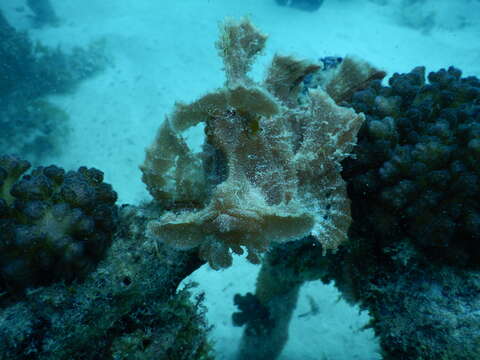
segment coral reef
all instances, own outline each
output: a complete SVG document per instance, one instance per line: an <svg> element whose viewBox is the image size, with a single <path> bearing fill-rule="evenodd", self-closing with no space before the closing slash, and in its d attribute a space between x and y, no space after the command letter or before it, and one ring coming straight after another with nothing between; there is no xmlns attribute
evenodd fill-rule
<svg viewBox="0 0 480 360"><path fill-rule="evenodd" d="M448 0L369 0L372 2L385 6L384 13L388 14L391 20L399 24L421 32L425 35L430 33L433 30L462 31L476 24L476 15L480 10L480 2L473 0L460 0L453 3Z"/></svg>
<svg viewBox="0 0 480 360"><path fill-rule="evenodd" d="M7 295L22 293L25 289L62 280L71 281L88 273L103 256L111 241L112 235L116 227L116 208L115 203L117 196L110 185L103 182L103 173L99 170L82 167L77 171L66 172L62 169L55 166L39 167L27 175L23 175L30 166L28 162L13 156L1 156L0 164L0 292L6 292L1 300L9 299Z"/></svg>
<svg viewBox="0 0 480 360"><path fill-rule="evenodd" d="M380 342L382 358L386 360L413 360L420 359L433 360L437 359L468 360L480 358L479 336L480 326L480 275L477 270L461 269L446 265L431 263L423 253L405 243L393 247L381 248L374 237L357 237L358 223L352 231L352 238L336 255L330 255L327 275L321 277L326 282L333 280L345 299L353 303L357 303L371 315L372 319L369 325L374 331ZM354 221L362 222L360 218Z"/></svg>
<svg viewBox="0 0 480 360"><path fill-rule="evenodd" d="M415 29L419 30L426 34L430 33L432 29L436 26L436 20L437 14L435 10L435 4L431 1L432 6L431 7L427 0L402 0L398 5L397 15L400 24Z"/></svg>
<svg viewBox="0 0 480 360"><path fill-rule="evenodd" d="M17 153L31 161L38 161L47 155L59 150L61 142L68 134L68 115L61 109L48 101L45 97L52 94L62 94L70 92L83 80L97 73L106 67L109 62L101 42L93 43L88 49L74 48L71 53L65 53L59 48L53 49L31 41L26 33L19 32L11 26L0 12L0 86L0 126L2 133L0 140L0 153Z"/></svg>
<svg viewBox="0 0 480 360"><path fill-rule="evenodd" d="M150 222L149 235L181 249L199 248L200 257L216 269L231 266L231 251L241 255L244 246L248 251L248 259L254 263L259 263L259 255L267 249L270 243L295 240L312 233L322 244L325 249L334 249L345 240L350 221L349 203L340 174L340 161L348 155L356 140L356 134L365 117L349 109L338 106L327 93L319 89L307 92L301 105L298 100L303 78L319 69L318 65L296 60L290 57L275 55L263 83L255 83L247 74L255 58L263 49L266 39L247 19L237 23L231 21L225 22L217 47L224 62L227 81L222 89L208 94L191 104L177 104L173 114L166 119L160 128L154 144L147 150L146 160L141 167L143 179L153 197L168 211L160 219ZM181 132L201 123L205 124L206 139L202 153L195 153L187 146Z"/></svg>
<svg viewBox="0 0 480 360"><path fill-rule="evenodd" d="M350 183L349 195L359 205L358 214L371 214L363 222L363 226L374 231L369 235L377 237L383 248L407 241L421 249L430 260L451 264L457 267L480 266L480 201L478 195L480 188L480 80L473 77L462 78L460 70L452 68L428 74L429 83L425 83L424 68L419 67L408 74L394 74L389 81L390 86L382 86L379 81L374 81L369 88L356 93L350 103L356 110L366 113L367 121L359 134L359 144L355 152L356 158L345 162L344 178Z"/></svg>
<svg viewBox="0 0 480 360"><path fill-rule="evenodd" d="M50 0L27 0L27 4L34 14L31 19L34 27L42 27L47 25L51 25L55 26L59 24L59 20L51 3Z"/></svg>
<svg viewBox="0 0 480 360"><path fill-rule="evenodd" d="M327 279L333 279L346 298L359 303L373 315L372 326L381 341L384 359L479 359L478 333L480 329L479 266L480 207L479 196L479 151L476 145L480 140L480 80L474 77L461 77L461 72L453 67L430 73L425 81L424 68L419 67L407 74L394 74L389 81L389 86L382 86L379 81L373 81L368 89L358 92L352 97L351 104L358 110L365 112L367 119L359 133L358 144L354 151L356 158L344 161L344 177L348 183L348 192L352 202L352 216L354 220L350 232L350 239L338 253L332 256Z"/></svg>
<svg viewBox="0 0 480 360"><path fill-rule="evenodd" d="M239 310L233 316L234 325L245 326L238 359L277 359L288 339L288 327L302 283L315 280L334 281L344 297L369 311L386 360L432 359L467 360L480 358L480 197L480 81L473 77L462 78L461 72L453 67L426 75L423 68L391 76L388 87L381 84L384 73L355 58L324 58L320 65L276 54L263 82L255 82L247 74L267 40L248 20L225 22L217 46L225 65L226 85L189 104L176 103L174 113L163 122L141 168L143 179L155 201L141 207L115 207L116 195L99 170L83 167L69 173L55 166L39 167L27 174L31 163L14 156L0 156L0 359L130 359L213 360L201 294L192 303L188 289L178 290L180 282L206 262L216 269L230 266L233 253L241 254L246 247L250 262L263 262L254 294L234 296ZM34 105L37 112L56 112L43 98L44 94L67 89L83 76L74 63L40 46L34 49L26 36L15 32L0 15L0 54L6 59L0 65L0 121L10 141L26 124L12 122L20 111ZM182 134L197 125L205 125L205 142L201 153L190 149ZM59 75L47 71L35 87L28 82L47 61L66 61ZM20 54L25 55L26 64L17 63Z"/></svg>
<svg viewBox="0 0 480 360"><path fill-rule="evenodd" d="M108 359L213 360L211 346L207 340L208 330L204 315L205 310L202 305L202 296L197 297L192 303L189 299L189 288L177 290L180 281L203 264L193 252L177 252L144 238L145 224L155 213L155 209L124 206L119 212L121 227L116 234L104 260L100 262L96 270L86 276L85 281L68 284L60 282L28 292L23 299L0 310L0 358L5 360L22 359L73 359L83 360Z"/></svg>
<svg viewBox="0 0 480 360"><path fill-rule="evenodd" d="M317 10L322 6L323 2L323 0L276 0L276 3L282 6L288 6L303 10L309 11L313 11Z"/></svg>
<svg viewBox="0 0 480 360"><path fill-rule="evenodd" d="M426 83L423 68L417 68L407 74L394 74L389 81L390 86L383 86L380 79L373 79L365 89L356 91L350 99L342 99L342 103L366 114L366 121L360 130L353 156L343 161L343 175L348 184L348 193L351 200L353 222L349 232L349 238L337 251L321 258L306 238L295 247L290 244L277 248L266 256L265 264L271 279L258 277L257 292L284 284L294 291L302 281L321 279L326 282L333 281L345 299L369 311L372 318L371 325L379 339L384 359L454 359L463 360L480 358L478 335L480 328L480 316L478 237L480 233L477 226L479 166L476 144L480 138L480 81L473 77L462 78L460 70L453 68L430 73ZM273 344L269 351L273 360L279 351L275 346L282 343L266 337L264 344ZM285 311L276 313L264 301L272 321L284 317ZM253 338L247 348L258 346ZM238 353L244 352L245 341ZM243 339L249 339L246 330ZM269 335L277 336L271 329Z"/></svg>

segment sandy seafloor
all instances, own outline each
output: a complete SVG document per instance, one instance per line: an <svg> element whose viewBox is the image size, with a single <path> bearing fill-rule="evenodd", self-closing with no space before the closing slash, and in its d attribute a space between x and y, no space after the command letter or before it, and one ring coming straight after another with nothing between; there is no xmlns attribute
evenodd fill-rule
<svg viewBox="0 0 480 360"><path fill-rule="evenodd" d="M253 71L254 78L261 79L264 67L275 52L314 59L330 55L356 54L391 73L410 71L414 66L425 65L429 71L453 65L462 69L465 75L480 75L480 23L480 2L476 0L437 0L413 11L402 12L396 1L391 6L381 6L382 1L354 0L326 0L320 11L308 12L277 6L273 0L83 0L51 0L63 22L60 27L29 31L32 37L50 45L59 45L66 49L104 38L115 64L99 75L82 83L74 94L54 97L53 101L70 114L72 131L62 154L51 158L49 162L71 169L84 165L100 168L119 194L119 202L135 204L151 199L140 179L139 164L143 161L144 149L152 142L157 128L166 114L170 112L175 101L190 101L223 84L222 64L214 46L218 33L218 24L226 17L248 16L269 38L265 53ZM312 282L304 286L290 327L290 338L281 359L302 360L369 360L380 359L378 343L371 330L360 330L369 320L369 315L343 301L334 287ZM205 291L209 322L215 326L211 335L215 341L218 359L232 360L241 334L241 329L232 327L233 294L253 291L258 268L237 257L233 267L223 271L213 271L205 266L189 278L199 283L197 291ZM27 28L26 12L15 10L24 1L10 0L0 5L14 25L21 29ZM319 304L320 312L314 316L298 317L309 310L309 296ZM422 28L414 28L421 25L429 11L436 12L432 22Z"/></svg>

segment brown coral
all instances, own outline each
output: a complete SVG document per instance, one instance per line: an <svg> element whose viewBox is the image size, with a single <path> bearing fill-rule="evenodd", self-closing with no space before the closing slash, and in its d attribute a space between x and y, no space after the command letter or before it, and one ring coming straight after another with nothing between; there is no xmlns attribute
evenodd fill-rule
<svg viewBox="0 0 480 360"><path fill-rule="evenodd" d="M247 19L240 22L228 21L224 24L217 47L224 61L227 78L224 88L208 94L190 104L177 104L173 114L164 121L152 146L147 150L145 162L141 167L143 179L152 195L168 211L159 219L148 224L150 235L181 249L199 247L200 256L216 269L231 266L231 251L240 255L244 246L248 251L248 259L255 264L271 242L282 242L298 239L310 234L314 235L325 249L334 249L346 238L350 220L350 208L345 185L340 175L340 161L349 154L356 140L356 134L364 119L363 114L356 114L353 110L339 107L327 93L321 90L310 91L301 106L297 99L303 78L318 69L317 65L282 56L275 56L262 85L246 76L254 59L263 49L266 39ZM187 145L180 133L200 123L204 123L206 137L203 153L194 153Z"/></svg>

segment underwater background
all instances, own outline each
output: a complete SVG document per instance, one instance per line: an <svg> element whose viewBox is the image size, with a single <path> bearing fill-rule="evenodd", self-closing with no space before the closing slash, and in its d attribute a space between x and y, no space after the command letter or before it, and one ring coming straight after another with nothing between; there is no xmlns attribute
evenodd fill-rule
<svg viewBox="0 0 480 360"><path fill-rule="evenodd" d="M178 101L189 103L226 82L222 62L215 47L220 23L228 17L237 19L246 16L268 36L268 44L251 71L252 78L259 81L264 75L264 69L276 52L314 61L329 57L358 56L386 73L388 78L395 73L407 73L418 66L424 66L427 73L452 66L462 70L462 76L480 76L480 0L330 0L320 1L230 0L97 1L51 0L51 8L43 4L36 9L35 1L7 0L0 3L0 10L5 20L19 34L26 33L32 44L54 50L38 50L47 61L36 63L44 73L64 72L64 80L51 82L28 77L21 64L25 57L19 59L18 78L14 82L28 93L30 104L42 114L19 114L23 119L46 118L44 124L52 122L54 128L41 129L42 135L34 139L36 130L24 135L3 119L0 143L0 153L16 153L36 166L54 164L68 170L74 170L81 166L94 167L103 171L105 181L113 186L118 195L117 203L137 205L151 200L139 168L145 157L145 148L151 144L162 121ZM291 319L288 341L279 359L325 360L368 360L381 359L379 343L372 328L363 329L371 321L368 312L348 303L332 283L327 285L318 280L305 283L301 288L298 303ZM233 266L216 272L206 264L183 281L197 283L193 294L205 293L206 318L213 328L208 336L213 340L217 360L233 360L244 329L232 325L232 315L237 309L233 302L234 294L253 292L260 267L250 263L243 257L234 255ZM201 129L188 134L187 141L194 146L201 146ZM34 119L22 126L25 132L33 127ZM20 96L10 101L27 101Z"/></svg>

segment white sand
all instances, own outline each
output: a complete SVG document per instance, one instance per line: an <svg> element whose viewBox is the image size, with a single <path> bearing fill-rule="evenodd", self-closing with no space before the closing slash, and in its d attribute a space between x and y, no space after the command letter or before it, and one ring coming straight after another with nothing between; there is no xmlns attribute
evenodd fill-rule
<svg viewBox="0 0 480 360"><path fill-rule="evenodd" d="M143 160L144 148L150 144L159 125L175 101L190 101L223 83L222 65L214 47L219 23L225 16L238 17L248 14L256 25L270 36L266 52L253 71L256 78L261 78L263 67L275 52L315 59L329 55L355 54L390 72L406 72L418 65L426 65L429 71L453 65L462 69L466 75L480 75L480 27L471 14L480 14L480 2L464 0L453 1L438 0L434 8L425 11L436 11L437 25L427 33L403 25L397 0L392 1L396 6L385 7L366 0L327 0L319 11L310 13L277 6L273 0L163 0L159 1L137 0L51 0L63 22L62 27L31 31L31 35L48 44L69 48L73 45L85 45L96 39L105 39L116 65L96 77L83 83L73 95L55 97L53 101L70 113L72 132L63 154L49 161L69 169L84 165L97 167L105 172L106 181L112 183L119 194L120 202L137 204L150 198L141 181L138 166ZM379 359L378 346L372 331L359 331L368 320L368 315L345 303L334 288L316 282L305 285L291 325L290 340L281 359L301 360L370 360ZM190 279L199 282L199 291L205 291L209 322L215 325L212 336L215 340L219 359L232 359L242 329L231 326L234 294L253 291L258 268L237 257L234 267L224 271L216 272L205 267L194 273ZM0 5L19 28L26 28L25 14L13 10L22 0L10 0L9 4ZM320 305L320 314L299 319L298 315L309 311L308 295ZM464 19L467 26L459 28Z"/></svg>

